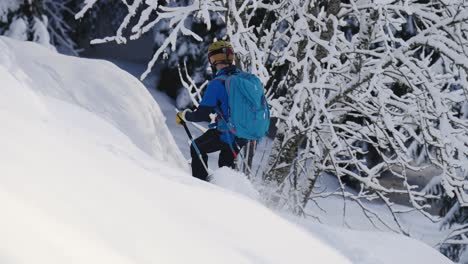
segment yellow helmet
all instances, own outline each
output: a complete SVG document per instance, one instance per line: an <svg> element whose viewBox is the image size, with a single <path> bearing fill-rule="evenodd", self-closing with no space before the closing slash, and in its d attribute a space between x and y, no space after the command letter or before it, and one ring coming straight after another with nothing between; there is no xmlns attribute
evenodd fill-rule
<svg viewBox="0 0 468 264"><path fill-rule="evenodd" d="M234 60L234 50L232 44L226 41L216 41L209 46L208 51L208 55L210 64L214 66L218 64L232 64Z"/></svg>

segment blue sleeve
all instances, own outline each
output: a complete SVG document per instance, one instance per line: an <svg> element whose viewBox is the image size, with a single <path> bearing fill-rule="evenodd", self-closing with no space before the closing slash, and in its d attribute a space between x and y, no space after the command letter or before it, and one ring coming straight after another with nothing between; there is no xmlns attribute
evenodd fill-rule
<svg viewBox="0 0 468 264"><path fill-rule="evenodd" d="M187 121L194 122L200 122L205 121L209 122L210 120L210 114L215 112L215 108L211 107L205 106L200 105L195 111L186 113L185 118Z"/></svg>
<svg viewBox="0 0 468 264"><path fill-rule="evenodd" d="M225 89L221 80L212 80L208 85L207 89L198 108L193 112L188 112L185 117L186 121L197 122L206 121L210 121L209 115L216 112L216 107L218 106L220 94L219 96L220 89Z"/></svg>
<svg viewBox="0 0 468 264"><path fill-rule="evenodd" d="M223 81L222 80L214 79L208 83L208 86L206 91L200 103L200 105L211 107L216 107L218 103L219 97L219 93L221 89L224 89Z"/></svg>

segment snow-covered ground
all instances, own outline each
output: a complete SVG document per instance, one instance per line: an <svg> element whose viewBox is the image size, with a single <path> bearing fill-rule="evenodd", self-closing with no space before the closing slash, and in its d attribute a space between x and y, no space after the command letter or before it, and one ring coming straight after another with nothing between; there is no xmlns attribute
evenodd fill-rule
<svg viewBox="0 0 468 264"><path fill-rule="evenodd" d="M0 263L195 263L451 263L448 259L421 242L401 236L386 233L354 231L318 224L304 223L291 216L280 216L266 208L258 200L258 194L246 180L241 179L242 175L228 169L215 171L214 185L191 178L186 161L166 125L163 113L146 89L137 79L108 62L61 56L35 44L15 41L0 37L0 186Z"/></svg>

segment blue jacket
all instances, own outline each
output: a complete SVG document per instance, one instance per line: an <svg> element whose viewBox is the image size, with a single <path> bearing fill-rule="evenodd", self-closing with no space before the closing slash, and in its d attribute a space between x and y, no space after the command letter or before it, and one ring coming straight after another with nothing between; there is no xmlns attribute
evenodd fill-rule
<svg viewBox="0 0 468 264"><path fill-rule="evenodd" d="M204 94L199 106L194 112L187 112L185 116L185 120L193 122L210 121L209 115L212 113L217 113L217 111L221 111L225 120L228 120L228 95L225 86L224 80L217 78L220 76L240 72L234 65L227 67L222 69L217 72L212 80L208 84L207 89Z"/></svg>

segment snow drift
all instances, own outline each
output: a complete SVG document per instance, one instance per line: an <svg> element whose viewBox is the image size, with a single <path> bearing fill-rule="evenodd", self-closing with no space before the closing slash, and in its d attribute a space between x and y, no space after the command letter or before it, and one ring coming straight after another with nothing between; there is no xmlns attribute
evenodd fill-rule
<svg viewBox="0 0 468 264"><path fill-rule="evenodd" d="M363 256L342 256L350 248L362 255L366 250L362 240L355 238L356 246L343 245L340 237L349 235L338 230L315 235L283 219L249 198L191 178L187 173L185 162L165 124L163 115L144 87L134 78L107 62L61 56L35 44L0 38L0 121L2 125L0 140L0 263L184 263L350 263L349 259L364 260ZM412 240L411 245L416 253L428 256L436 263L449 262L435 251ZM379 251L366 263L385 263L392 258ZM226 175L234 174L225 169L222 177L218 177L218 183L232 185ZM398 246L398 240L391 245Z"/></svg>
<svg viewBox="0 0 468 264"><path fill-rule="evenodd" d="M44 103L39 99L41 95L60 100L79 107L95 114L117 128L139 148L158 160L166 161L179 167L186 167L184 159L180 152L175 146L173 139L164 123L165 119L146 89L138 80L127 74L107 61L78 59L52 52L41 47L31 48L31 43L13 41L3 38L0 44L0 61L4 68L13 74L22 88L16 89L28 93L35 105L19 108L29 112L40 110L47 116L61 115L56 109L47 109L48 105ZM14 89L2 85L7 91ZM9 99L5 96L4 101Z"/></svg>
<svg viewBox="0 0 468 264"><path fill-rule="evenodd" d="M1 38L0 77L2 84L0 90L0 119L2 124L0 182L0 209L4 217L0 218L0 263L188 263L298 263L311 257L322 259L324 263L347 263L346 259L322 242L252 201L227 193L216 187L191 179L182 167L184 162L164 124L164 120L157 106L142 85L135 79L109 63L61 56L30 43L23 43ZM310 254L311 247L317 250Z"/></svg>

